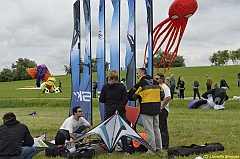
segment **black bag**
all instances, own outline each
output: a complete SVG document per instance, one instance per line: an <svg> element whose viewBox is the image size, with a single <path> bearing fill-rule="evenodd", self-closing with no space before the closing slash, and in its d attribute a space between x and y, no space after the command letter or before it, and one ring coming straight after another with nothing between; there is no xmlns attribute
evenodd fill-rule
<svg viewBox="0 0 240 159"><path fill-rule="evenodd" d="M72 153L69 153L67 157L69 159L92 159L95 155L95 150L93 149L87 149L83 148L81 149L80 149Z"/></svg>
<svg viewBox="0 0 240 159"><path fill-rule="evenodd" d="M55 137L55 145L61 145L65 144L65 140L68 140L69 142L70 138L69 131L68 130L60 129L57 133Z"/></svg>
<svg viewBox="0 0 240 159"><path fill-rule="evenodd" d="M55 157L59 156L63 157L67 157L70 152L69 151L66 147L59 147L53 146L55 147L49 147L45 149L45 155L48 157Z"/></svg>
<svg viewBox="0 0 240 159"><path fill-rule="evenodd" d="M191 154L198 154L210 152L219 151L223 151L224 149L223 145L219 143L207 143L203 145L199 145L193 144L189 146L187 146L173 147L168 149L168 155L169 157L178 156L189 156Z"/></svg>

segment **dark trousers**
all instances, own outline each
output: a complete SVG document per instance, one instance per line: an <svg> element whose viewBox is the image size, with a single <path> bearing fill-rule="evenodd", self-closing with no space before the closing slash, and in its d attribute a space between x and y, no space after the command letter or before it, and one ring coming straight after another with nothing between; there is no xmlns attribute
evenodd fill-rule
<svg viewBox="0 0 240 159"><path fill-rule="evenodd" d="M196 95L198 95L199 99L201 98L200 95L199 90L197 89L193 89L194 91L194 99L196 99Z"/></svg>
<svg viewBox="0 0 240 159"><path fill-rule="evenodd" d="M170 89L171 95L171 99L173 99L175 91L175 85L171 85Z"/></svg>
<svg viewBox="0 0 240 159"><path fill-rule="evenodd" d="M164 110L163 108L159 115L159 121L160 119L159 126L162 140L162 145L163 149L168 149L169 147L169 136L167 122L168 115L168 111L164 108Z"/></svg>
<svg viewBox="0 0 240 159"><path fill-rule="evenodd" d="M121 139L121 140L123 147L123 151L125 152L129 152L129 145L127 141L127 137L126 136L122 136ZM121 118L125 121L127 120L126 117L126 113L121 113L123 114L119 114ZM104 120L105 120L112 116L114 114L106 114L105 112L104 116ZM111 151L110 153L112 153Z"/></svg>
<svg viewBox="0 0 240 159"><path fill-rule="evenodd" d="M207 90L211 90L211 86L207 86Z"/></svg>
<svg viewBox="0 0 240 159"><path fill-rule="evenodd" d="M180 100L181 98L184 99L184 89L180 89L179 87L179 96Z"/></svg>
<svg viewBox="0 0 240 159"><path fill-rule="evenodd" d="M96 89L93 89L93 98L96 98Z"/></svg>

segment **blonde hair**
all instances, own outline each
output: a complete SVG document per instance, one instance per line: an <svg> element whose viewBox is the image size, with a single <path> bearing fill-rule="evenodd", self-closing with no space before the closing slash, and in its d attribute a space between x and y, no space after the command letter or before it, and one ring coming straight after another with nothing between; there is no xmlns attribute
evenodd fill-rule
<svg viewBox="0 0 240 159"><path fill-rule="evenodd" d="M171 85L171 81L169 77L166 77L165 82L165 83L170 89Z"/></svg>
<svg viewBox="0 0 240 159"><path fill-rule="evenodd" d="M112 70L109 74L109 80L110 78L109 82L110 80L110 84L115 84L118 79L119 75L118 77L118 72L116 70Z"/></svg>

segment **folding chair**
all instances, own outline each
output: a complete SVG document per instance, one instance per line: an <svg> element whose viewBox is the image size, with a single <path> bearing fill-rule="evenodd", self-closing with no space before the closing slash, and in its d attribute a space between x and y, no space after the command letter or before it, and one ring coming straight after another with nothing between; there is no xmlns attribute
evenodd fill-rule
<svg viewBox="0 0 240 159"><path fill-rule="evenodd" d="M126 112L126 116L127 120L131 123L132 126L135 130L136 124L136 123L138 119L140 112L140 108L138 107L132 107L128 105L125 106Z"/></svg>

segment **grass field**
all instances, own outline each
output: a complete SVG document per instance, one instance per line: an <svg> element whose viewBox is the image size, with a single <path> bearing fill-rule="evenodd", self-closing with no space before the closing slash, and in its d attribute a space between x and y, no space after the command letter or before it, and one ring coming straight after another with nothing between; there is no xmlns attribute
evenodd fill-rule
<svg viewBox="0 0 240 159"><path fill-rule="evenodd" d="M239 120L240 122L239 109L240 101L232 100L226 101L226 110L222 111L210 110L189 110L187 107L191 100L179 100L175 99L170 102L170 112L168 120L170 139L170 147L195 144L201 144L215 142L219 142L224 145L225 150L221 152L213 152L204 155L209 158L220 158L222 154L226 158L228 156L240 158L240 133ZM4 82L0 83L0 116L7 112L12 111L16 113L17 119L28 126L33 137L46 132L48 140L53 139L55 135L62 123L68 116L71 92L71 87L70 76L58 76L55 78L62 80L63 92L58 94L42 94L40 90L16 90L16 88L23 87L35 84L35 80L31 80L11 82ZM206 89L204 84L205 80L205 75L208 74L212 77L214 82L218 82L221 80L221 76L224 75L232 90L227 92L231 99L235 95L240 96L240 88L237 87L237 73L240 72L240 66L210 66L208 67L196 67L172 68L165 74L168 76L173 73L176 77L183 76L186 82L186 97L192 97L193 92L191 87L195 77L199 77L200 87L200 92L204 93ZM131 158L141 158L145 159L150 158L159 158L155 156L137 153L127 157L121 154L114 153L114 156L102 155L96 156L97 159L114 158L118 159ZM97 125L101 122L97 100L93 100L93 126ZM44 152L40 152L34 159L46 159ZM188 157L174 157L177 159L189 158L194 159L197 155L192 155ZM29 116L27 115L34 110L38 111L36 116ZM158 153L164 158L167 158L167 152ZM138 125L137 130L139 132L143 132L143 128ZM96 74L94 74L92 79L96 79ZM125 72L121 72L122 76Z"/></svg>

